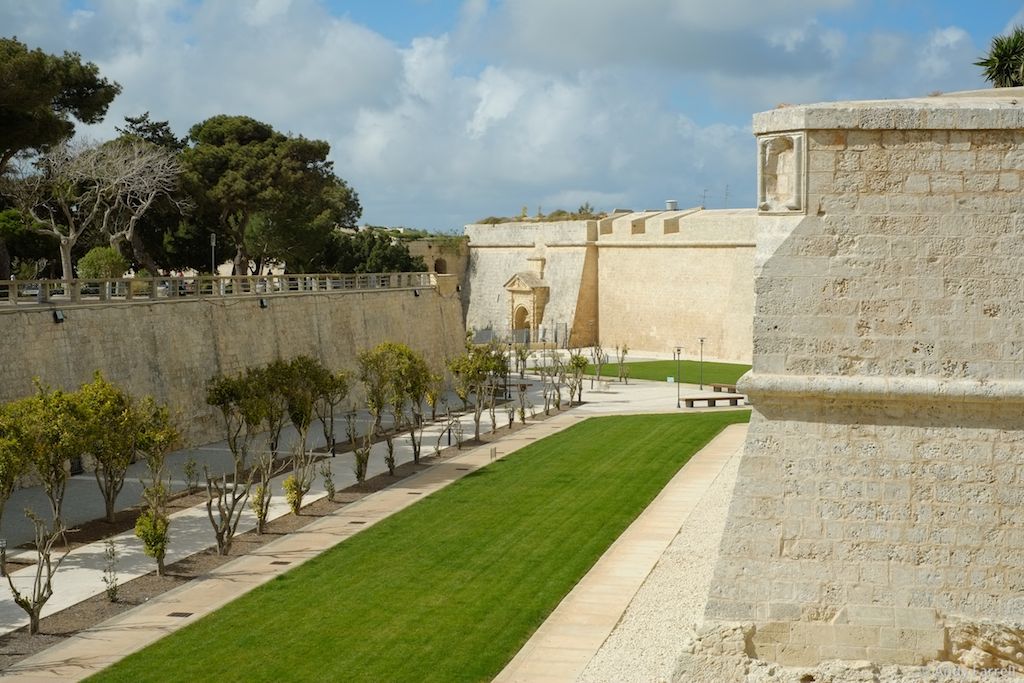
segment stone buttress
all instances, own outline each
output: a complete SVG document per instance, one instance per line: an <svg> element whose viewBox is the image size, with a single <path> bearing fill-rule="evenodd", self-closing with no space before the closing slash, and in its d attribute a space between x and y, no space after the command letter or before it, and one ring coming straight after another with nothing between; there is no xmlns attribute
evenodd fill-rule
<svg viewBox="0 0 1024 683"><path fill-rule="evenodd" d="M1024 658L1015 621L1024 619L1024 94L1024 89L1001 89L910 100L837 103L783 108L757 115L759 210L752 370L740 384L754 406L752 420L705 615L704 635L748 624L741 645L748 657L791 665L814 665L830 658L914 665L944 659L980 666L1019 667Z"/></svg>

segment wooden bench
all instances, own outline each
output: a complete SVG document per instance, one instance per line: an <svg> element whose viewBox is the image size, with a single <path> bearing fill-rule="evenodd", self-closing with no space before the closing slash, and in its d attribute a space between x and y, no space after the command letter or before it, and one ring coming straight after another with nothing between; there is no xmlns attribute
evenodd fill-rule
<svg viewBox="0 0 1024 683"><path fill-rule="evenodd" d="M737 388L735 384L711 384L710 386L714 392L718 392L737 393Z"/></svg>
<svg viewBox="0 0 1024 683"><path fill-rule="evenodd" d="M706 402L706 407L715 407L720 403L728 402L729 406L738 406L740 401L745 400L744 396L737 394L732 394L728 396L716 397L703 397L685 398L684 403L687 408L694 408L696 402Z"/></svg>

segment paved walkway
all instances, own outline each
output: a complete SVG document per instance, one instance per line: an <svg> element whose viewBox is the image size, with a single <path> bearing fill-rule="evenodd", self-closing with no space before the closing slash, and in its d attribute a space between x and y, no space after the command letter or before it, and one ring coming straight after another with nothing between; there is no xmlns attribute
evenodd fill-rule
<svg viewBox="0 0 1024 683"><path fill-rule="evenodd" d="M500 457L558 431L590 415L631 413L678 412L674 406L675 386L651 382L634 382L628 386L612 385L607 392L584 391L585 406L533 425L495 444L480 447L397 483L393 487L369 496L311 524L301 530L266 545L255 552L232 561L205 576L67 640L12 667L3 676L23 680L80 680L209 612L438 489L490 462L492 446ZM102 592L103 545L99 542L72 552L55 580L56 591L44 615ZM169 563L209 546L212 534L202 506L176 514L172 525L175 541ZM144 557L132 533L116 538L121 548L118 572L122 582L152 570L152 560ZM27 622L8 596L0 602L0 631L6 632ZM343 455L331 460L339 490L347 485L345 475L351 477L351 454ZM277 497L274 515L287 513L283 497ZM375 453L371 460L381 470L383 457ZM437 435L424 437L424 444L432 444ZM313 491L309 501L323 495L322 491ZM402 458L409 447L403 444Z"/></svg>
<svg viewBox="0 0 1024 683"><path fill-rule="evenodd" d="M725 464L743 446L747 425L731 425L689 461L666 486L651 504L615 542L558 606L496 679L495 683L550 683L575 681L616 626L634 596Z"/></svg>
<svg viewBox="0 0 1024 683"><path fill-rule="evenodd" d="M104 542L83 545L69 553L54 578L54 594L44 608L42 616L48 616L105 591L104 570L106 564ZM169 565L214 545L213 533L204 503L171 515L170 540L165 561ZM117 551L117 576L122 584L153 571L156 562L145 555L141 543L132 530L112 537ZM0 636L28 624L28 620L23 610L14 603L3 580L0 601ZM353 456L351 451L323 461L330 466L337 490L342 490L356 483ZM284 494L282 481L289 475L283 473L272 481L272 496L269 519L274 519L290 513ZM368 478L385 472L384 456L387 445L382 442L374 445L368 467ZM395 440L395 457L398 464L412 461L412 448L406 435ZM443 430L439 424L425 428L423 439L423 455L429 455ZM34 567L27 567L12 573L15 584L22 590L28 589L34 579ZM243 533L256 527L256 518L251 508L246 502L236 533ZM313 502L327 495L318 475L303 502ZM473 431L472 416L461 417L466 434L471 438ZM8 556L35 562L36 551L28 551ZM482 422L489 422L485 414Z"/></svg>

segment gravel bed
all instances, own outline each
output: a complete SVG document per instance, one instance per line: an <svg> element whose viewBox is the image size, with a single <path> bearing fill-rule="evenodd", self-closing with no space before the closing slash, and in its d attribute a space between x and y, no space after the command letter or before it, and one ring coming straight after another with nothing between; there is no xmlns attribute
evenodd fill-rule
<svg viewBox="0 0 1024 683"><path fill-rule="evenodd" d="M590 683L607 683L670 681L683 643L694 636L696 624L701 621L743 449L739 449L725 465L634 597L620 621L578 679Z"/></svg>

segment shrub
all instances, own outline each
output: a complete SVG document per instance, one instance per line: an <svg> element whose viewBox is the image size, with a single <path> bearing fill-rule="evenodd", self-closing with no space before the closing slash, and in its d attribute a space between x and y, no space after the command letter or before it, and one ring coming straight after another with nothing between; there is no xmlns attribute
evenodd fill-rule
<svg viewBox="0 0 1024 683"><path fill-rule="evenodd" d="M113 603L117 602L119 586L116 567L117 563L117 553L115 544L112 539L106 539L104 546L105 566L103 580L106 587L105 590L108 600Z"/></svg>
<svg viewBox="0 0 1024 683"><path fill-rule="evenodd" d="M77 268L79 277L87 279L114 278L121 278L130 265L117 249L110 247L94 247L78 261Z"/></svg>
<svg viewBox="0 0 1024 683"><path fill-rule="evenodd" d="M261 534L266 523L269 507L266 494L268 489L262 484L257 484L254 488L249 503L257 518L257 533Z"/></svg>
<svg viewBox="0 0 1024 683"><path fill-rule="evenodd" d="M333 473L330 466L330 463L326 462L321 464L319 472L322 478L325 490L327 494L327 498L330 502L334 502L336 494L336 488L333 479Z"/></svg>
<svg viewBox="0 0 1024 683"><path fill-rule="evenodd" d="M298 515L300 511L303 497L308 489L304 490L304 488L299 481L294 475L291 475L283 481L283 487L285 491L285 497L293 514Z"/></svg>
<svg viewBox="0 0 1024 683"><path fill-rule="evenodd" d="M164 558L169 540L169 520L164 516L147 509L138 517L135 527L135 534L142 541L146 555L156 559L161 566Z"/></svg>
<svg viewBox="0 0 1024 683"><path fill-rule="evenodd" d="M198 489L199 483L199 472L198 465L194 457L189 455L184 464L183 473L187 486L188 493L193 493Z"/></svg>

